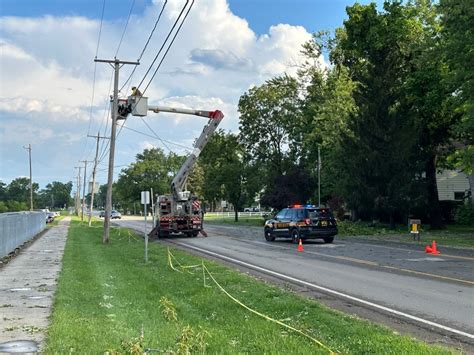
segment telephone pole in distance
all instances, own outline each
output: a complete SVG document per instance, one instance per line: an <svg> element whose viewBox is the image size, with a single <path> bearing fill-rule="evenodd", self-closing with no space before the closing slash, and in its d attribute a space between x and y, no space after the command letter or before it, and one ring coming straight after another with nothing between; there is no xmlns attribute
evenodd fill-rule
<svg viewBox="0 0 474 355"><path fill-rule="evenodd" d="M108 139L110 138L100 136L100 132L98 132L97 136L94 136L88 135L88 137L95 138L97 139L96 146L96 150L93 169L92 178L91 200L90 205L90 213L88 218L88 222L90 228L91 226L91 222L93 207L94 199L96 174L96 170L98 162L99 143L100 139Z"/></svg>
<svg viewBox="0 0 474 355"><path fill-rule="evenodd" d="M119 74L120 67L126 64L139 65L139 62L121 61L115 57L113 60L104 60L95 58L94 62L109 63L114 69L114 90L113 99L112 120L110 141L109 150L109 159L108 176L107 187L106 204L104 220L104 226L103 243L108 243L109 241L110 218L112 206L112 188L113 180L114 158L115 149L116 129L118 110L118 96Z"/></svg>
<svg viewBox="0 0 474 355"><path fill-rule="evenodd" d="M32 169L31 150L32 152L31 144L27 145L29 146L24 146L22 147L29 151L29 169L30 179L29 183L30 193L30 211L33 211L33 198L32 179Z"/></svg>

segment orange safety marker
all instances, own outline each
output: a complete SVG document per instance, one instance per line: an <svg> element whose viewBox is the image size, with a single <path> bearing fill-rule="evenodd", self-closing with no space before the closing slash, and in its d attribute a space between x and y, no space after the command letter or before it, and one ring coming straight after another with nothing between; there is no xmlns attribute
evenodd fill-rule
<svg viewBox="0 0 474 355"><path fill-rule="evenodd" d="M297 249L299 253L300 252L304 251L304 248L302 243L302 239L300 237L298 247Z"/></svg>
<svg viewBox="0 0 474 355"><path fill-rule="evenodd" d="M437 254L442 254L437 249L436 241L433 240L432 242L432 246L427 245L425 248L425 253L439 255Z"/></svg>

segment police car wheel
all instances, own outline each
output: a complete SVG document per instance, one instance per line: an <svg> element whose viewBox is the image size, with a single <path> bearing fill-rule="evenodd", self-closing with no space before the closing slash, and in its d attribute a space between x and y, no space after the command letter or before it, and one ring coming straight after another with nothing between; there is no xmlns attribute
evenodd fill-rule
<svg viewBox="0 0 474 355"><path fill-rule="evenodd" d="M292 242L296 244L298 244L300 239L300 234L298 230L297 229L293 229L291 232Z"/></svg>
<svg viewBox="0 0 474 355"><path fill-rule="evenodd" d="M275 240L275 238L272 234L270 229L269 228L265 228L264 233L266 241L269 241L270 242Z"/></svg>

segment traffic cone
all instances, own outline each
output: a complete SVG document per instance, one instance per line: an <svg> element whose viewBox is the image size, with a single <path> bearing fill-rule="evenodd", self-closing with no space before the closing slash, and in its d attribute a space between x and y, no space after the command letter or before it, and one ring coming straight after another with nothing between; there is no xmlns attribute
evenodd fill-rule
<svg viewBox="0 0 474 355"><path fill-rule="evenodd" d="M431 246L427 245L425 247L425 253L431 254L432 253L432 249Z"/></svg>
<svg viewBox="0 0 474 355"><path fill-rule="evenodd" d="M297 247L298 252L302 252L304 249L302 242L302 241L301 237L299 240L298 249Z"/></svg>
<svg viewBox="0 0 474 355"><path fill-rule="evenodd" d="M437 249L436 241L434 239L432 242L432 254L440 254L440 253Z"/></svg>

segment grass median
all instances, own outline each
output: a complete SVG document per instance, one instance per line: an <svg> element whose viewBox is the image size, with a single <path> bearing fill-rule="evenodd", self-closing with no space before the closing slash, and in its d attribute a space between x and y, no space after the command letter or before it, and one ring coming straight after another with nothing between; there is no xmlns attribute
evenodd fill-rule
<svg viewBox="0 0 474 355"><path fill-rule="evenodd" d="M250 312L224 294L208 275L205 286L203 280L202 259L172 249L175 265L198 265L180 273L169 267L167 248L157 243L149 243L149 263L144 263L144 247L142 239L124 229L112 228L110 243L105 245L101 243L102 222L94 222L92 229L74 219L70 228L48 333L46 353L142 353L146 350L179 353L273 353L328 354L330 349L337 353L393 353L442 354L451 352L447 349L430 346L384 328L329 309L314 301L265 283L213 262L205 261L206 267L223 288L247 306L303 332L324 345L319 344L309 338Z"/></svg>

